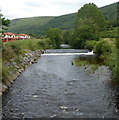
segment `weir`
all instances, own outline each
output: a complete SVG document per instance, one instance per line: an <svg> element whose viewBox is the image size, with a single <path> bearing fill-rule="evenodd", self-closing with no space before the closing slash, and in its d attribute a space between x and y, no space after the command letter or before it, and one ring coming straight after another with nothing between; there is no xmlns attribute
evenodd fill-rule
<svg viewBox="0 0 119 120"><path fill-rule="evenodd" d="M92 50L91 53L89 50L77 49L47 49L44 53L43 55L42 53L42 56L47 55L95 55Z"/></svg>

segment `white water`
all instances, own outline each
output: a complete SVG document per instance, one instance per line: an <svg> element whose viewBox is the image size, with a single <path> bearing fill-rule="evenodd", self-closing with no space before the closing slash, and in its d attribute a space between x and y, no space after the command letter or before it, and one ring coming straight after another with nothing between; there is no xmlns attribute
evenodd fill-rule
<svg viewBox="0 0 119 120"><path fill-rule="evenodd" d="M61 55L94 55L94 52L92 50L91 52L81 53L47 53L41 55L43 56L45 56L48 55L46 56L50 55L48 56Z"/></svg>

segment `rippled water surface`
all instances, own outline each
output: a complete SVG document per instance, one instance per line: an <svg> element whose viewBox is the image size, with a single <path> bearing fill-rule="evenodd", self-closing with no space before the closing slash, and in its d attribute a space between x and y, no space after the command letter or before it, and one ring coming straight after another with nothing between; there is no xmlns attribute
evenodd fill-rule
<svg viewBox="0 0 119 120"><path fill-rule="evenodd" d="M88 51L79 51L71 49L68 50L47 50L45 54L41 56L37 63L29 66L16 80L13 84L9 90L3 97L3 118L44 118L44 117L48 118L52 117L63 118L105 118L103 117L110 118L119 118L119 110L118 112L119 106L119 88L111 85L110 78L110 72L108 68L104 66L100 66L93 74L90 69L86 69L84 66L80 67L74 66L71 64L73 59L78 55L72 53L86 53L87 56ZM64 54L68 53L71 55ZM62 55L59 53L64 53Z"/></svg>

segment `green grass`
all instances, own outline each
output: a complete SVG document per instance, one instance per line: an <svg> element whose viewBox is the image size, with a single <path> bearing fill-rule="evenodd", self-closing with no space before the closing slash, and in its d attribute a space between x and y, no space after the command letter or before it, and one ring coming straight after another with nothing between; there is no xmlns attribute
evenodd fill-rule
<svg viewBox="0 0 119 120"><path fill-rule="evenodd" d="M19 55L21 55L27 52L26 51L26 50L30 50L34 51L39 49L41 50L45 49L50 48L50 40L48 39L29 39L25 40L21 40L15 41L4 43L3 42L3 46L2 50L3 54L2 56L3 58L3 62L4 60L8 60L8 61L13 58Z"/></svg>
<svg viewBox="0 0 119 120"><path fill-rule="evenodd" d="M74 60L73 60L72 64L78 66L89 65L88 61L84 60L76 59Z"/></svg>
<svg viewBox="0 0 119 120"><path fill-rule="evenodd" d="M2 49L1 48L0 50L2 50L2 55L2 59L0 57L0 69L2 71L1 75L2 73L2 82L6 84L6 80L10 79L9 78L10 75L11 77L11 70L13 73L16 72L16 67L15 69L14 65L10 64L13 63L13 61L16 65L17 64L18 67L22 69L23 68L24 68L23 64L21 67L22 60L23 62L23 57L19 57L22 56L24 56L25 58L25 54L26 56L27 58L27 55L29 52L38 50L42 50L48 48L49 48L50 43L49 45L50 40L48 39L28 39L26 40L20 40L16 41L8 42L2 44ZM28 53L27 54L26 54L24 53ZM2 63L1 60L3 61Z"/></svg>
<svg viewBox="0 0 119 120"><path fill-rule="evenodd" d="M72 65L75 65L81 67L79 66L84 66L84 68L88 70L90 73L94 73L95 71L96 70L97 70L99 65L94 62L94 63L89 61L88 59L84 58L83 58L78 57L74 59L72 63ZM90 65L91 69L89 69L91 70L87 69Z"/></svg>
<svg viewBox="0 0 119 120"><path fill-rule="evenodd" d="M28 39L26 40L13 41L11 42L3 43L3 49L6 48L11 48L12 49L20 52L22 50L27 49L31 50L44 49L44 47L48 47L49 45L48 41L49 43L49 39ZM44 45L44 46L41 45L45 44ZM40 44L41 43L43 44Z"/></svg>

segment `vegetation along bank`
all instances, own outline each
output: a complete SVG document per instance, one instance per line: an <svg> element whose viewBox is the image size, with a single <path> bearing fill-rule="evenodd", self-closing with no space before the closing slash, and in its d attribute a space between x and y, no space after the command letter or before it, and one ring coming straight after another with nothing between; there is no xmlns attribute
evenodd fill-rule
<svg viewBox="0 0 119 120"><path fill-rule="evenodd" d="M0 85L0 93L2 96L2 91L3 93L20 74L21 72L25 70L26 67L30 64L34 63L39 58L42 53L44 49L49 48L49 39L42 39L44 40L36 39L29 39L27 40L22 40L9 42L5 43L1 43L1 47L0 50L2 50L2 60L0 61L2 66L1 69L2 67L2 81Z"/></svg>
<svg viewBox="0 0 119 120"><path fill-rule="evenodd" d="M118 54L119 48L119 44L118 40L119 37L117 33L118 29L119 29L118 25L119 24L115 22L115 27L111 25L109 21L105 20L103 15L99 10L96 5L92 4L86 4L79 10L76 17L75 28L73 32L72 33L72 41L70 41L70 43L74 49L75 48L81 49L86 48L92 51L93 50L98 56L100 60L101 58L102 63L106 65L111 69L112 73L112 78L114 82L119 83L119 52ZM81 62L82 61L79 59L74 62L77 64ZM86 63L85 61L84 64Z"/></svg>
<svg viewBox="0 0 119 120"><path fill-rule="evenodd" d="M118 36L117 32L119 28L118 21L117 23L116 18L113 22L114 23L112 26L112 22L105 18L104 15L96 5L92 3L90 3L85 5L79 9L75 17L74 26L75 27L71 30L62 30L58 28L49 28L46 32L46 37L51 39L53 46L56 46L54 47L59 48L59 46L61 43L68 44L74 49L88 49L91 51L93 50L101 61L101 63L109 67L112 72L112 78L114 82L119 83L119 53L118 55L119 47ZM74 63L78 65L79 64L82 62L80 59L76 60ZM84 65L88 62L83 61ZM118 1L115 5L119 4L119 2Z"/></svg>

